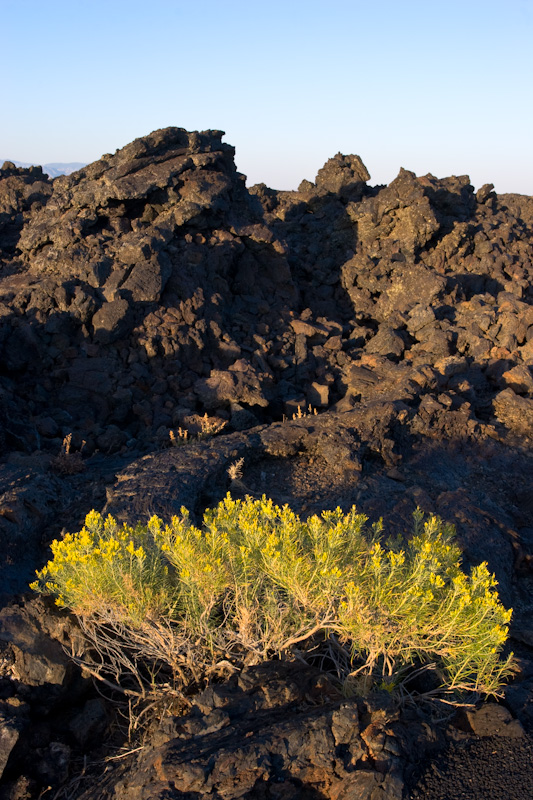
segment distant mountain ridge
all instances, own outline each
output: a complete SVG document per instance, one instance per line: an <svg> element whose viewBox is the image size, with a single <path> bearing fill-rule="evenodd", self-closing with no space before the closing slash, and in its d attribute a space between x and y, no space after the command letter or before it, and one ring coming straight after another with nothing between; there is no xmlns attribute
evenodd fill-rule
<svg viewBox="0 0 533 800"><path fill-rule="evenodd" d="M44 173L48 174L49 178L54 178L60 175L69 175L87 165L83 162L72 162L68 163L56 162L41 165ZM10 159L0 159L0 165L6 161L10 161L18 167L22 167L27 168L35 165L30 163L17 161Z"/></svg>

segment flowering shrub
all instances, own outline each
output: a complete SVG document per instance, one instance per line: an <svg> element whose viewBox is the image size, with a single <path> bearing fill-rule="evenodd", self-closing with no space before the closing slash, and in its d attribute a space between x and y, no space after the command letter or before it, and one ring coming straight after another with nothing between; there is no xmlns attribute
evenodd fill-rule
<svg viewBox="0 0 533 800"><path fill-rule="evenodd" d="M154 516L146 526L130 527L91 511L82 530L52 544L53 557L40 572L32 588L54 596L58 605L72 609L91 642L99 674L111 670L120 681L123 672L163 679L183 688L199 683L222 664L238 667L280 654L291 654L306 659L325 656L344 680L363 672L393 687L412 665L435 665L445 690L495 693L510 671L511 658L501 658L511 614L498 600L495 580L483 563L467 574L460 567L460 552L453 540L453 529L434 515L424 522L422 512L415 512L413 534L408 540L390 539L384 542L381 522L369 527L367 517L356 512L327 511L303 521L286 506L280 509L268 499L239 501L228 496L218 506L205 512L202 529L193 526L185 509L167 525Z"/></svg>

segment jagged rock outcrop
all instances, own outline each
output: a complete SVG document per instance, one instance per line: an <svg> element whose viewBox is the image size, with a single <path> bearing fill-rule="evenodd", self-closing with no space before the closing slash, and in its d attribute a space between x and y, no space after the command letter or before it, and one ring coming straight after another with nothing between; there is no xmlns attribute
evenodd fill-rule
<svg viewBox="0 0 533 800"><path fill-rule="evenodd" d="M277 192L261 185L247 190L233 163L233 148L221 143L221 132L190 133L171 127L144 137L74 174L43 182L35 170L4 169L0 174L0 190L7 198L15 181L33 192L24 202L20 192L2 216L20 231L14 250L12 234L2 252L5 276L0 279L2 395L6 410L8 447L32 449L37 435L45 448L56 449L67 432L90 453L108 441L113 448L163 442L188 414L209 412L231 421L233 404L248 408L250 424L276 418L308 403L324 408L342 400L356 402L359 393L352 377L365 368L381 384L379 359L414 369L434 366L445 358L462 358L464 368L445 390L453 406L469 403L482 420L493 418L522 434L521 409L532 397L528 380L506 384L502 375L533 364L532 245L533 200L516 196L498 197L486 186L475 195L467 178L419 178L404 169L388 187L367 187L368 173L359 157L336 155L319 171L315 184L304 182L298 192ZM494 400L501 390L508 390L505 403ZM123 435L111 436L109 426L117 426ZM17 383L17 404L10 379Z"/></svg>
<svg viewBox="0 0 533 800"><path fill-rule="evenodd" d="M4 162L0 172L0 261L13 255L17 246L22 228L29 211L38 209L46 203L52 192L52 184L40 167L18 168L11 162Z"/></svg>

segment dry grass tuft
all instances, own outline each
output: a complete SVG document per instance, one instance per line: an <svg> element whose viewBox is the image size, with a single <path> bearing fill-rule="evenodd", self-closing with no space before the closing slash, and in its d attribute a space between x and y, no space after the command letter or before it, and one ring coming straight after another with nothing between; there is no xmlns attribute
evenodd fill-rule
<svg viewBox="0 0 533 800"><path fill-rule="evenodd" d="M58 474L67 475L77 474L85 470L85 465L82 458L82 452L86 442L84 440L79 451L72 451L72 433L70 433L63 439L61 451L50 463L51 469Z"/></svg>

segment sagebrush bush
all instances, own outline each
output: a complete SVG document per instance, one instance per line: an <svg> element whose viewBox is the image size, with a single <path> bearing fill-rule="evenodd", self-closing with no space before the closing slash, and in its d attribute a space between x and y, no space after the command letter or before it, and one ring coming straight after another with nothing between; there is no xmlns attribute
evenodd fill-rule
<svg viewBox="0 0 533 800"><path fill-rule="evenodd" d="M362 672L393 687L412 665L435 665L445 690L495 693L510 671L511 658L501 658L511 613L502 606L496 592L496 582L483 563L467 574L461 570L460 552L453 540L453 529L434 515L424 522L421 511L414 514L414 530L410 538L384 540L381 523L369 527L367 517L353 509L346 515L339 509L303 521L286 506L280 509L268 499L238 501L228 496L216 508L205 512L202 530L191 523L186 509L167 526L154 516L146 526L130 527L91 511L82 530L52 544L53 559L40 571L32 588L55 596L57 604L74 611L91 642L100 674L112 670L118 680L128 671L140 680L166 680L183 689L199 683L221 664L238 667L284 653L308 660L322 655L344 680Z"/></svg>

